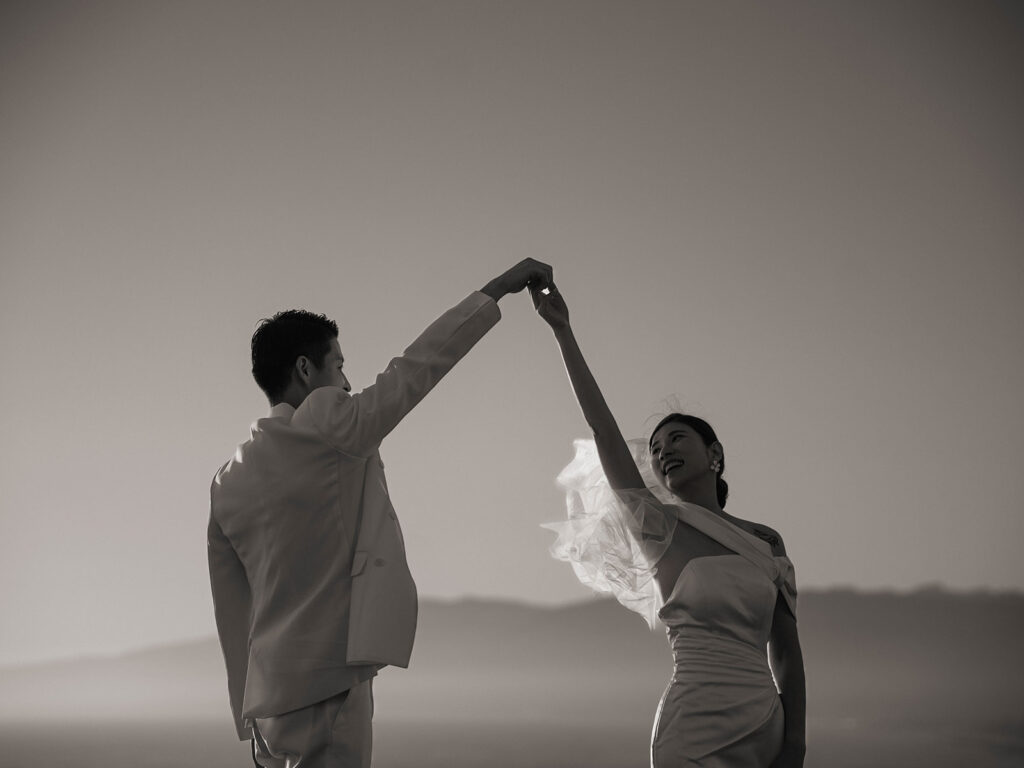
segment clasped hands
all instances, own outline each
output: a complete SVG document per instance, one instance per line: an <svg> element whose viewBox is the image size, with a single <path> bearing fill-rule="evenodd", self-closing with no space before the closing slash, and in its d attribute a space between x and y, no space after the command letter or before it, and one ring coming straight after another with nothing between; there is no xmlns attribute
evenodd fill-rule
<svg viewBox="0 0 1024 768"><path fill-rule="evenodd" d="M553 281L553 270L551 266L531 258L526 258L487 284L481 291L497 300L509 293L517 293L528 287L535 307L540 316L556 331L568 327L569 323L568 308Z"/></svg>

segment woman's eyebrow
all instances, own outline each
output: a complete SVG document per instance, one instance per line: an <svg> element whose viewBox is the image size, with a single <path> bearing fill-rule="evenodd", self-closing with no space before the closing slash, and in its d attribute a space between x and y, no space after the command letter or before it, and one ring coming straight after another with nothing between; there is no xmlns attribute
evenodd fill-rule
<svg viewBox="0 0 1024 768"><path fill-rule="evenodd" d="M666 436L668 440L677 435L681 435L686 436L687 434L686 430L682 429L676 429L669 432Z"/></svg>
<svg viewBox="0 0 1024 768"><path fill-rule="evenodd" d="M686 431L682 429L678 429L670 431L665 437L669 439L677 435L681 435L686 436ZM650 446L651 450L655 450L660 446L660 442L656 440L652 440Z"/></svg>

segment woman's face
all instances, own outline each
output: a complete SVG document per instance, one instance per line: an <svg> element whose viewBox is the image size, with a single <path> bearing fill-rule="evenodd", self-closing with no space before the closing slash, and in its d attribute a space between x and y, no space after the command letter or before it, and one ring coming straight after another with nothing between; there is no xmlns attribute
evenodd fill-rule
<svg viewBox="0 0 1024 768"><path fill-rule="evenodd" d="M677 493L694 480L701 476L712 472L710 465L715 457L715 451L705 445L700 435L687 424L676 420L665 424L656 431L651 442L651 463L654 473L666 488Z"/></svg>

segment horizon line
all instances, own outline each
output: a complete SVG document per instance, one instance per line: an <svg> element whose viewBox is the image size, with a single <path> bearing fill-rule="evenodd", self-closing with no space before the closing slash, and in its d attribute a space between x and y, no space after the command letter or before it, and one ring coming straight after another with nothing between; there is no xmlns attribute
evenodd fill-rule
<svg viewBox="0 0 1024 768"><path fill-rule="evenodd" d="M798 591L800 595L851 594L866 597L911 597L933 595L974 598L1013 597L1024 598L1024 589L1012 587L1004 588L987 587L955 588L936 581L909 588L865 588L846 585L837 585L826 587L809 587ZM187 645L204 643L218 640L215 631L206 634L185 636L166 641L108 651L85 652L74 655L60 655L31 660L0 662L0 674L27 670L36 667L95 661L115 661L140 654ZM420 603L453 606L461 604L481 604L504 605L549 612L600 603L615 603L615 598L609 595L595 595L560 603L539 603L517 598L497 596L464 595L456 597L420 596Z"/></svg>

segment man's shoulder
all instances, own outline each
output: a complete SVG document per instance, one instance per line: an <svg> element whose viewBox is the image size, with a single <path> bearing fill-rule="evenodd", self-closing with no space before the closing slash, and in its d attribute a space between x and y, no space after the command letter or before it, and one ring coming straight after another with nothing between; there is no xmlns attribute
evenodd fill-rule
<svg viewBox="0 0 1024 768"><path fill-rule="evenodd" d="M358 410L355 399L351 393L340 387L334 386L325 386L316 389L309 393L296 410L290 423L291 428L308 433L332 446L336 450L341 448L336 444L338 435L345 432L351 425L352 419L357 419Z"/></svg>
<svg viewBox="0 0 1024 768"><path fill-rule="evenodd" d="M351 401L352 395L342 387L334 386L323 386L312 390L299 405L292 420L301 413L308 413L326 408L343 407Z"/></svg>
<svg viewBox="0 0 1024 768"><path fill-rule="evenodd" d="M211 482L211 497L214 497L237 473L233 471L241 464L241 445L234 455L220 466L216 471Z"/></svg>
<svg viewBox="0 0 1024 768"><path fill-rule="evenodd" d="M224 485L228 480L244 474L243 470L253 462L246 460L251 458L258 436L262 436L263 431L260 422L270 419L260 419L252 424L250 437L237 445L231 456L218 468L213 477L212 484L214 488Z"/></svg>

